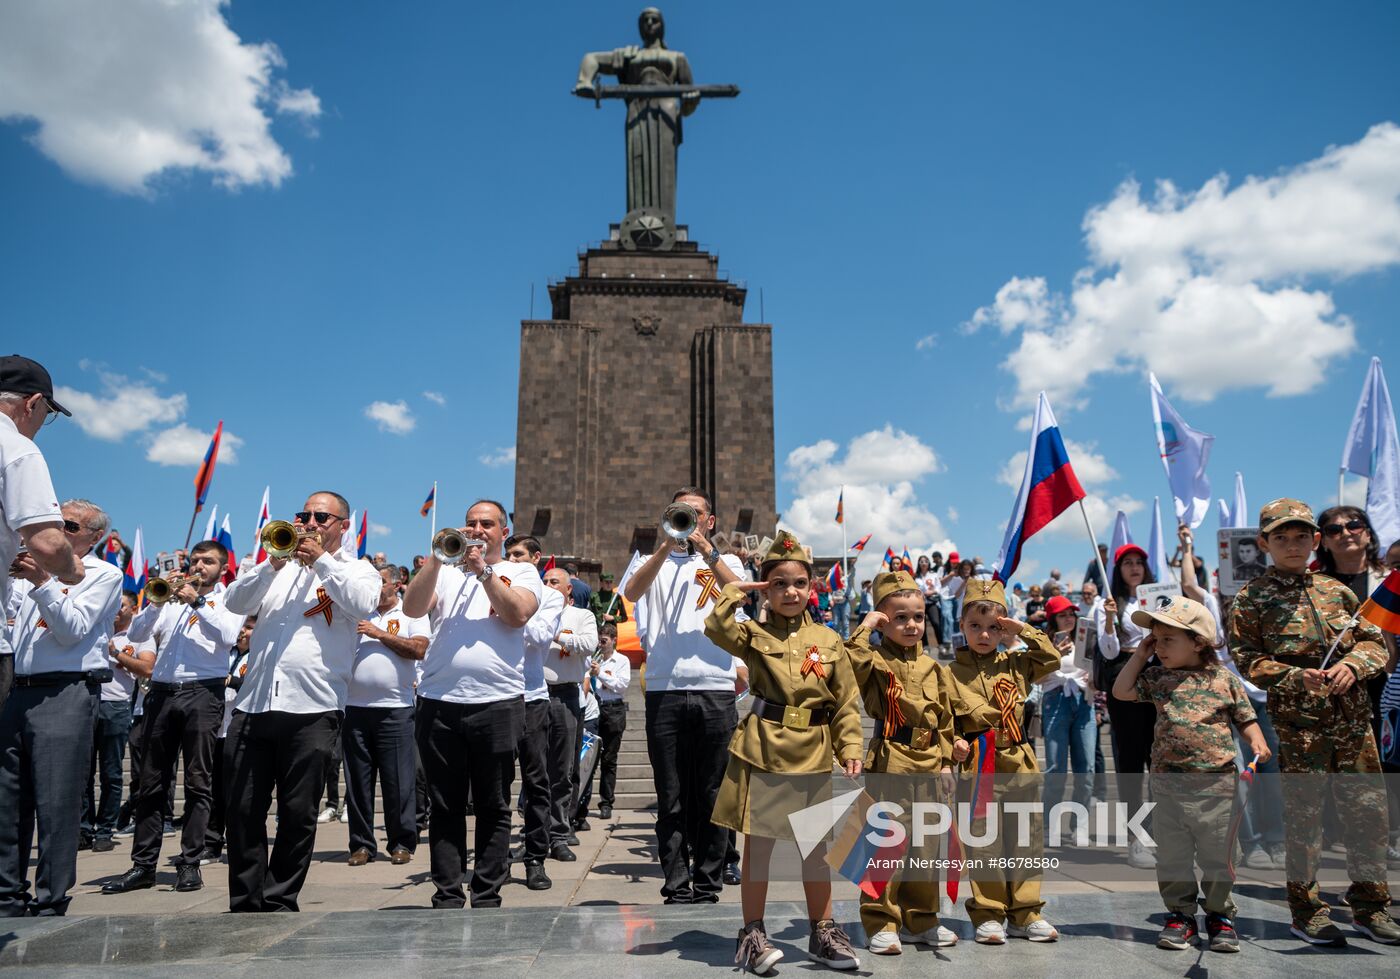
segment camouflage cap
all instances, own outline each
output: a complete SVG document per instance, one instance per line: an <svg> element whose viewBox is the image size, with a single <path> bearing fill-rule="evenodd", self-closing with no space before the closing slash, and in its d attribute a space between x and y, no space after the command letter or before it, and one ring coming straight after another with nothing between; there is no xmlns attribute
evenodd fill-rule
<svg viewBox="0 0 1400 979"><path fill-rule="evenodd" d="M879 573L874 580L873 587L873 600L877 608L887 598L897 593L907 591L920 592L919 588L911 574L905 571Z"/></svg>
<svg viewBox="0 0 1400 979"><path fill-rule="evenodd" d="M970 578L966 581L963 597L963 607L973 602L982 601L991 602L1000 606L1004 609L1008 608L1003 583L994 579Z"/></svg>
<svg viewBox="0 0 1400 979"><path fill-rule="evenodd" d="M1156 598L1154 609L1136 609L1131 616L1133 623L1147 629L1155 622L1186 630L1204 639L1212 645L1216 643L1217 631L1215 618L1207 607L1193 600L1179 596L1161 595Z"/></svg>
<svg viewBox="0 0 1400 979"><path fill-rule="evenodd" d="M784 531L779 533L762 560L763 565L771 562L794 561L804 564L810 568L810 564L806 552L796 537L788 532Z"/></svg>
<svg viewBox="0 0 1400 979"><path fill-rule="evenodd" d="M1261 535L1266 535L1281 525L1292 522L1302 523L1312 527L1316 532L1318 528L1313 511L1307 504L1299 500L1288 498L1280 498L1266 504L1260 509L1259 526Z"/></svg>

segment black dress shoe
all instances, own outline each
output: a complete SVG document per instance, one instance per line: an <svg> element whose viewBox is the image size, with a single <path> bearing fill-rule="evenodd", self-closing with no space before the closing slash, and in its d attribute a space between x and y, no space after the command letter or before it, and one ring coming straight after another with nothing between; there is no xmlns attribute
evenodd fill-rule
<svg viewBox="0 0 1400 979"><path fill-rule="evenodd" d="M89 836L81 836L77 848L80 851L93 849L94 838Z"/></svg>
<svg viewBox="0 0 1400 979"><path fill-rule="evenodd" d="M113 839L109 838L100 838L94 839L91 845L91 849L95 852L107 852L113 850L115 846Z"/></svg>
<svg viewBox="0 0 1400 979"><path fill-rule="evenodd" d="M739 885L742 880L740 864L737 860L726 864L722 875L723 883L727 885Z"/></svg>
<svg viewBox="0 0 1400 979"><path fill-rule="evenodd" d="M612 818L612 807L609 805L601 805L599 809L599 817L604 820Z"/></svg>
<svg viewBox="0 0 1400 979"><path fill-rule="evenodd" d="M577 860L576 854L566 845L561 843L554 846L551 850L550 857L558 862L573 862Z"/></svg>
<svg viewBox="0 0 1400 979"><path fill-rule="evenodd" d="M572 828L576 831L588 831L592 828L586 817L580 817L574 820Z"/></svg>
<svg viewBox="0 0 1400 979"><path fill-rule="evenodd" d="M572 847L581 845L577 834L571 831L565 838L564 843Z"/></svg>
<svg viewBox="0 0 1400 979"><path fill-rule="evenodd" d="M182 864L177 867L177 882L174 889L179 892L187 892L201 890L204 886L201 872L198 864Z"/></svg>
<svg viewBox="0 0 1400 979"><path fill-rule="evenodd" d="M134 867L121 876L107 882L101 888L103 894L118 894L153 887L156 881L155 869L145 869Z"/></svg>
<svg viewBox="0 0 1400 979"><path fill-rule="evenodd" d="M552 881L547 874L542 864L527 864L526 869L526 883L527 889L535 891L546 890L552 888Z"/></svg>

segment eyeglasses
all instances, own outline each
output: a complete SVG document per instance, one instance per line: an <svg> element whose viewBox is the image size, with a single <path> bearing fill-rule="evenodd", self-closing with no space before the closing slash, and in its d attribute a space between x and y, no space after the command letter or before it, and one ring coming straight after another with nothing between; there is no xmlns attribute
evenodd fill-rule
<svg viewBox="0 0 1400 979"><path fill-rule="evenodd" d="M1344 531L1354 533L1368 529L1366 522L1358 518L1354 518L1344 523L1330 523L1322 528L1323 533L1329 537L1339 537Z"/></svg>
<svg viewBox="0 0 1400 979"><path fill-rule="evenodd" d="M65 519L63 523L65 531L71 534L79 533L83 529L80 524L74 521Z"/></svg>
<svg viewBox="0 0 1400 979"><path fill-rule="evenodd" d="M310 524L313 520L320 525L324 525L333 520L343 520L347 518L331 513L323 511L301 511L294 514L295 521L304 524Z"/></svg>

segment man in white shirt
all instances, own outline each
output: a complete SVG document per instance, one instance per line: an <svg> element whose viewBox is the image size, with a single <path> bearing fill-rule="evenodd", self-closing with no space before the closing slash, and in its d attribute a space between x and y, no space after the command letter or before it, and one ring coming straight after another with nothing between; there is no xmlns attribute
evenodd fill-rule
<svg viewBox="0 0 1400 979"><path fill-rule="evenodd" d="M544 672L544 658L560 628L560 620L565 608L565 597L554 589L543 589L540 605L525 627L524 686L524 726L517 750L521 783L521 805L523 816L520 847L511 853L511 861L524 864L528 890L547 890L553 885L543 865L550 848L550 786L547 762L547 735L550 699ZM505 560L539 566L542 549L537 539L526 535L514 535L505 540Z"/></svg>
<svg viewBox="0 0 1400 979"><path fill-rule="evenodd" d="M417 737L431 798L429 841L434 907L461 908L466 900L462 885L466 840L466 802L468 782L476 820L475 861L470 888L472 907L500 907L500 889L509 877L510 801L516 751L524 726L524 688L525 627L539 607L543 587L533 565L502 560L502 545L508 531L504 506L484 499L468 508L463 533L485 545L468 548L460 566L445 566L430 555L404 595L404 613L417 618L434 613L439 620L424 661L420 684Z"/></svg>
<svg viewBox="0 0 1400 979"><path fill-rule="evenodd" d="M84 562L84 577L68 588L42 568L32 552L18 556L11 572L31 585L9 633L15 659L14 687L0 714L0 916L65 915L75 877L85 779L88 774L101 685L112 678L107 645L120 603L122 573L89 552L109 527L106 513L88 500L68 500L61 509L63 528L73 552ZM29 855L36 822L39 848L32 899L28 893Z"/></svg>
<svg viewBox="0 0 1400 979"><path fill-rule="evenodd" d="M590 666L590 674L599 709L599 735L601 740L599 758L599 817L605 820L611 818L614 803L618 756L627 721L625 694L630 682L630 660L616 649L616 624L606 622L599 630L599 653ZM585 816L589 784L585 781L579 813Z"/></svg>
<svg viewBox="0 0 1400 979"><path fill-rule="evenodd" d="M273 557L240 575L224 592L224 607L237 614L259 617L250 641L249 668L235 706L225 746L230 911L298 910L297 897L308 871L315 840L316 819L332 749L338 739L358 638L357 625L377 607L382 583L374 567L340 547L350 508L341 495L325 491L313 493L293 519L304 532L290 561ZM277 836L269 859L265 821L275 790L277 801Z"/></svg>
<svg viewBox="0 0 1400 979"><path fill-rule="evenodd" d="M657 824L658 854L665 878L661 891L666 903L717 903L728 844L728 832L710 821L729 755L729 743L737 723L734 658L704 637L703 624L724 585L741 579L743 567L734 555L721 556L708 537L716 523L708 493L696 487L684 487L672 499L693 506L698 516L697 527L687 540L678 542L663 534L656 552L640 565L624 586L624 596L637 604L637 621L647 656L646 733L658 800Z"/></svg>
<svg viewBox="0 0 1400 979"><path fill-rule="evenodd" d="M398 594L403 575L397 566L386 565L378 570L382 583L378 606L373 615L358 624L359 639L347 702L343 739L343 753L349 828L349 866L363 866L378 855L374 834L376 772L382 787L386 833L391 863L398 865L410 862L417 845L414 746L414 688L417 666L428 649L430 630L427 620L405 616Z"/></svg>
<svg viewBox="0 0 1400 979"><path fill-rule="evenodd" d="M177 758L184 771L185 820L182 829L175 890L185 892L203 888L200 865L212 800L213 757L222 721L230 649L236 642L244 617L225 608L220 578L229 561L226 548L216 541L206 539L190 550L188 574L173 580L174 591L168 602L148 604L132 618L128 633L132 643L156 642L157 660L149 683L142 721L144 749L133 808L134 828L131 870L103 884L103 894L119 894L154 886L162 841L165 797L174 780Z"/></svg>
<svg viewBox="0 0 1400 979"><path fill-rule="evenodd" d="M582 732L583 710L580 685L587 676L589 662L598 645L596 618L588 609L574 606L572 579L564 568L556 567L544 572L543 585L562 594L565 602L558 629L544 657L544 672L549 698L547 728L547 767L550 786L550 857L561 862L574 862L577 858L569 846L579 841L573 832L572 821L577 802L578 762Z"/></svg>

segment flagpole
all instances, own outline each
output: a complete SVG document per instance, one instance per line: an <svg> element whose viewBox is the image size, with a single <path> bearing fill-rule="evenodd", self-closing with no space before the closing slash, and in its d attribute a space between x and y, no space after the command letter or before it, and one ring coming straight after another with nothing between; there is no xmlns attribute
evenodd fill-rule
<svg viewBox="0 0 1400 979"><path fill-rule="evenodd" d="M200 509L197 505L192 514L183 550L188 551L193 532L193 529Z"/></svg>
<svg viewBox="0 0 1400 979"><path fill-rule="evenodd" d="M431 511L430 545L436 534L436 520L437 494L438 484L435 480L433 492L433 503Z"/></svg>
<svg viewBox="0 0 1400 979"><path fill-rule="evenodd" d="M1343 493L1344 491L1344 480L1346 471L1345 467L1339 471L1338 484L1337 505L1340 506L1344 505Z"/></svg>
<svg viewBox="0 0 1400 979"><path fill-rule="evenodd" d="M1081 513L1093 549L1094 559L1100 570L1101 579L1104 583L1102 598L1108 598L1111 585L1093 529L1082 499L1076 501Z"/></svg>
<svg viewBox="0 0 1400 979"><path fill-rule="evenodd" d="M843 539L842 564L843 589L848 590L847 580L849 576L847 562L847 558L849 549L848 538L847 523L844 518L844 485L841 489Z"/></svg>

